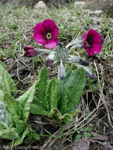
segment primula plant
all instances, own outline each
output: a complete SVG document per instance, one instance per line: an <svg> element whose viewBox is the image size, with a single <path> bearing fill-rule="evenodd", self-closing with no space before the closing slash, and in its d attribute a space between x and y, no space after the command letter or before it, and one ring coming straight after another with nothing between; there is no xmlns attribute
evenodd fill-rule
<svg viewBox="0 0 113 150"><path fill-rule="evenodd" d="M36 82L22 95L20 97L16 98L16 87L13 81L10 76L6 70L5 66L0 62L0 139L4 139L13 140L13 142L12 146L16 146L22 143L25 137L29 132L29 127L28 129L27 121L29 116L30 110L30 104L33 100L34 96Z"/></svg>
<svg viewBox="0 0 113 150"><path fill-rule="evenodd" d="M62 122L66 123L72 121L73 117L81 111L76 107L83 93L86 82L86 77L95 79L97 77L94 73L89 67L89 62L81 57L73 55L72 54L73 49L84 48L89 55L93 56L97 54L101 51L101 36L96 31L92 29L82 35L78 38L74 39L69 43L65 46L60 42L58 40L59 29L56 24L53 20L47 19L42 22L37 24L34 28L34 32L33 37L36 42L43 45L43 48L24 47L24 52L25 50L24 57L38 57L45 54L49 54L48 55L45 61L45 67L42 68L39 74L37 79L31 87L22 95L18 96L16 90L17 90L15 84L10 76L6 70L5 66L0 62L0 139L6 139L13 140L13 146L17 146L17 145L21 144L26 136L31 134L28 125L28 118L30 113L44 116L45 117L58 122ZM54 67L55 64L58 64L58 78L49 79L48 67ZM76 70L67 69L70 67L65 67L71 64L76 66Z"/></svg>
<svg viewBox="0 0 113 150"><path fill-rule="evenodd" d="M83 93L83 90L85 86L86 81L86 77L95 79L97 77L96 76L92 70L87 66L89 66L89 62L81 57L72 55L72 53L73 49L84 48L89 55L93 56L97 54L101 51L101 36L96 31L92 29L80 36L80 37L73 40L65 46L62 44L64 43L58 42L57 36L58 37L59 30L57 26L53 20L48 19L48 20L43 21L42 23L38 23L34 28L34 40L45 47L44 49L28 47L23 47L26 52L23 56L30 57L39 56L44 54L48 54L48 55L45 62L45 66L48 67L54 67L55 64L60 64L58 67L58 79L54 78L50 80L48 76L48 73L47 68L44 67L40 72L38 76L37 82L37 86L38 92L35 93L35 97L31 105L31 113L45 116L53 119L59 121L64 121L65 123L71 121L74 115L81 111L75 108L80 98ZM65 64L74 64L77 68L78 69L74 70L65 69Z"/></svg>

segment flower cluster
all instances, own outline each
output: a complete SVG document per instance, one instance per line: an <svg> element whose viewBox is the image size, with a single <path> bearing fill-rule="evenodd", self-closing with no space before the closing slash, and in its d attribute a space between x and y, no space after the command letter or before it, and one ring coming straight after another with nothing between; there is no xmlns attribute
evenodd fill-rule
<svg viewBox="0 0 113 150"><path fill-rule="evenodd" d="M38 23L34 28L34 36L33 34L34 39L37 43L42 44L46 49L35 48L29 47L24 47L25 52L24 56L27 57L33 57L42 55L46 53L49 54L47 58L46 57L45 65L48 67L52 66L57 63L58 63L59 61L60 65L58 69L58 76L63 80L65 77L65 71L64 64L69 63L71 63L77 66L78 67L83 67L86 72L87 77L92 78L96 78L95 74L94 73L88 66L89 66L89 62L80 57L72 55L71 54L72 50L74 49L81 48L83 47L90 56L93 56L97 54L101 51L101 37L99 33L92 29L85 33L80 37L73 40L65 46L60 42L58 42L58 39L59 29L53 20L47 19L48 20L44 20L42 23Z"/></svg>

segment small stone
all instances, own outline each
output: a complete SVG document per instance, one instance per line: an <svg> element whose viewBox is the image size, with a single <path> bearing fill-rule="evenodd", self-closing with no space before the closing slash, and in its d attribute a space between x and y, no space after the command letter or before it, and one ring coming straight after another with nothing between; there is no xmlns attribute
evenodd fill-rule
<svg viewBox="0 0 113 150"><path fill-rule="evenodd" d="M77 9L79 8L83 8L85 6L85 2L81 2L83 1L79 2L75 2L74 5Z"/></svg>
<svg viewBox="0 0 113 150"><path fill-rule="evenodd" d="M94 16L100 17L103 12L102 10L94 10L96 11L88 9L84 8L86 9L82 10L86 13L89 13L91 15L96 15Z"/></svg>
<svg viewBox="0 0 113 150"><path fill-rule="evenodd" d="M94 10L96 11L92 11L92 15L93 14L98 17L100 17L103 11L101 10Z"/></svg>
<svg viewBox="0 0 113 150"><path fill-rule="evenodd" d="M39 1L34 7L36 9L40 9L38 8L45 9L47 8L46 5L43 1Z"/></svg>
<svg viewBox="0 0 113 150"><path fill-rule="evenodd" d="M102 12L102 10L98 10L94 11L94 14L101 14Z"/></svg>
<svg viewBox="0 0 113 150"><path fill-rule="evenodd" d="M86 3L85 8L87 8L93 10L103 10L103 11L108 13L108 15L109 13L111 17L113 13L113 0L85 0Z"/></svg>

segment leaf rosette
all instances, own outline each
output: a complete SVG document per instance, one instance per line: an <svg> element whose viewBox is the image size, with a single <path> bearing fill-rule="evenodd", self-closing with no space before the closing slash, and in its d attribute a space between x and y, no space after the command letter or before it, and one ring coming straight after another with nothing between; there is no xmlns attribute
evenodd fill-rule
<svg viewBox="0 0 113 150"><path fill-rule="evenodd" d="M35 97L32 103L31 102L31 107L30 112L34 114L41 115L48 117L55 120L64 122L66 123L72 121L73 117L74 116L76 115L81 111L77 109L76 106L78 103L82 94L83 94L83 90L85 86L86 82L86 76L85 72L83 68L79 68L73 71L69 70L66 71L66 76L64 80L54 78L50 80L49 79L47 68L43 67L38 76L36 88L38 88L38 93L36 93Z"/></svg>

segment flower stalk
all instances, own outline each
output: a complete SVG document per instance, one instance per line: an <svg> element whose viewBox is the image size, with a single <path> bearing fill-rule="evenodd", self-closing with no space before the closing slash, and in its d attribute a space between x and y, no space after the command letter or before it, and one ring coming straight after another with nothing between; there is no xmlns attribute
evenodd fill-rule
<svg viewBox="0 0 113 150"><path fill-rule="evenodd" d="M65 48L69 49L69 47L71 47L69 51L71 52L74 48L75 49L83 47L83 41L82 37L78 37L80 38L77 38L73 40L69 43L67 45Z"/></svg>

